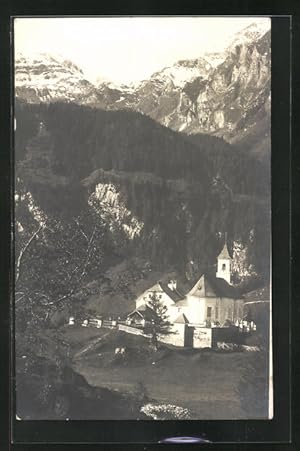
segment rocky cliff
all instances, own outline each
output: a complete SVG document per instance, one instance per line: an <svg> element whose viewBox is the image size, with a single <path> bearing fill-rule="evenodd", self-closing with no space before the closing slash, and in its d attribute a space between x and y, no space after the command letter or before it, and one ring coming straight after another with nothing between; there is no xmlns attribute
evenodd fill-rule
<svg viewBox="0 0 300 451"><path fill-rule="evenodd" d="M259 127L259 140L264 142L263 147L269 147L270 111L270 67L271 63L270 32L266 23L255 23L235 35L224 52L203 54L195 59L182 60L153 74L150 78L130 86L117 86L108 81L101 82L96 86L86 79L80 69L69 61L46 55L30 59L24 56L17 56L15 68L16 96L31 102L51 102L59 100L69 101L114 110L130 109L140 112L174 130L189 133L206 133L222 137L231 142L242 142L247 146L249 142L252 149L259 144L253 137L255 127Z"/></svg>

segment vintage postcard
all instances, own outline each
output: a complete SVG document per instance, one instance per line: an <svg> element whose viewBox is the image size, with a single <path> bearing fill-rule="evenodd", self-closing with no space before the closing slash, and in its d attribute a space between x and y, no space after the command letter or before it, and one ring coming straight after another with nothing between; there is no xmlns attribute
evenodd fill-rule
<svg viewBox="0 0 300 451"><path fill-rule="evenodd" d="M271 308L271 186L270 179L271 143L271 19L266 17L123 17L15 18L14 25L15 282L15 327L16 419L21 420L232 420L270 419L273 415Z"/></svg>

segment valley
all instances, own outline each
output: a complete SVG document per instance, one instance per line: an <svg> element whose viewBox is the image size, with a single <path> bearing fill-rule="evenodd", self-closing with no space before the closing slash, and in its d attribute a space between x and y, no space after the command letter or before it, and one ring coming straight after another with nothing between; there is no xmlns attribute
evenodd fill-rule
<svg viewBox="0 0 300 451"><path fill-rule="evenodd" d="M236 33L220 52L206 52L199 49L199 57L178 59L152 73L148 78L127 84L115 83L100 75L92 81L78 65L68 59L46 52L35 55L15 53L15 160L15 249L17 266L15 286L15 323L19 416L26 420L38 416L50 419L109 419L148 419L146 405L174 405L188 412L191 418L204 419L267 418L268 344L271 212L271 93L271 32L269 23L257 21ZM158 283L165 287L172 281L184 295L199 283L199 293L202 289L201 274L215 275L226 268L217 260L225 248L230 263L229 288L239 293L239 302L245 302L245 313L259 329L250 334L247 344L257 346L258 352L243 352L239 350L181 348L164 343L155 352L148 339L117 330L84 328L77 324L84 318L127 318L136 308L136 300ZM213 327L211 314L225 316L230 310L233 323L238 314L234 304L238 296L209 294L204 301L215 296L216 300L205 308L208 320L204 327ZM116 358L116 349L121 346L126 349L124 360ZM228 301L226 313L217 306L218 298ZM190 307L189 301L181 299L178 314L182 309ZM162 419L176 419L175 410ZM70 317L77 319L76 325L67 326ZM223 323L217 327L238 327Z"/></svg>

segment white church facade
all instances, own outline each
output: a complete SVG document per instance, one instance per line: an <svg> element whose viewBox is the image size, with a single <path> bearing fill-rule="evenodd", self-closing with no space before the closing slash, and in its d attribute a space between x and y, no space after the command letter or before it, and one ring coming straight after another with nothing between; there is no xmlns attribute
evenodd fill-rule
<svg viewBox="0 0 300 451"><path fill-rule="evenodd" d="M217 269L215 274L204 273L201 276L189 291L184 295L178 291L176 281L173 280L166 284L159 282L148 289L136 299L136 309L127 316L128 324L144 325L147 318L146 319L147 305L154 294L167 308L168 320L172 325L174 333L164 337L164 341L180 346L184 346L188 343L192 343L194 347L205 347L211 340L211 329L216 328L228 327L230 325L237 325L243 318L243 308L244 300L239 290L235 287L231 285L232 265L232 259L228 251L227 242L224 246L217 259ZM198 341L199 346L196 343L196 336L200 337ZM191 330L193 329L193 337L191 337ZM210 334L210 340L207 338Z"/></svg>

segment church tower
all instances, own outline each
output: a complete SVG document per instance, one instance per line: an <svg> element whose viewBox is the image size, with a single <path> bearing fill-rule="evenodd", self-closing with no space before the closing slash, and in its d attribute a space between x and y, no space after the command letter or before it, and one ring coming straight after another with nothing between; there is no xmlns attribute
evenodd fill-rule
<svg viewBox="0 0 300 451"><path fill-rule="evenodd" d="M229 254L228 248L227 245L227 238L226 236L224 246L222 250L218 256L217 263L217 270L216 277L219 278L225 279L230 285L231 283L232 259Z"/></svg>

